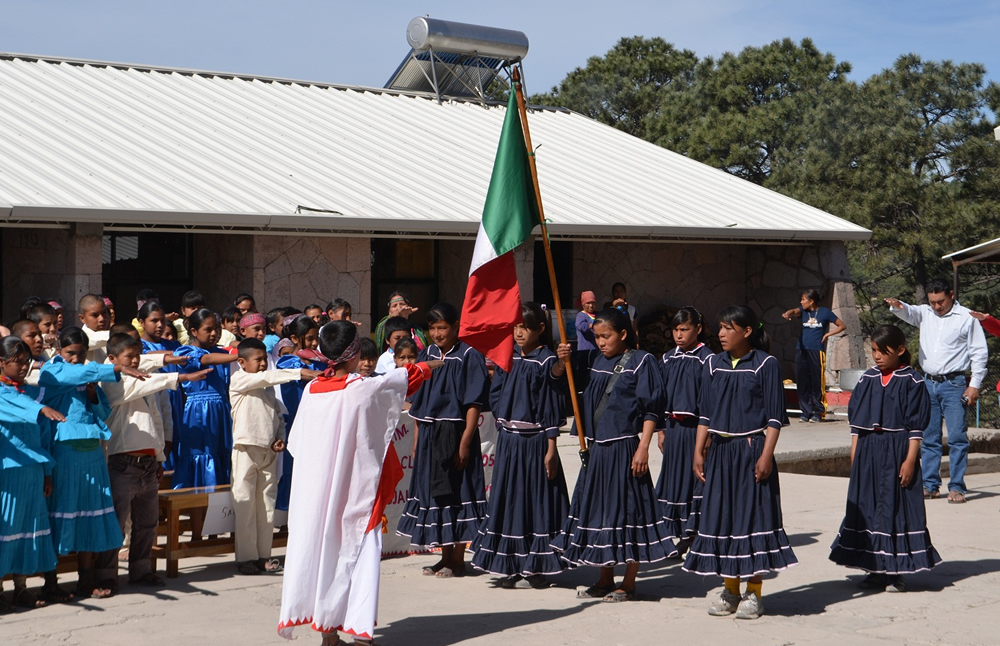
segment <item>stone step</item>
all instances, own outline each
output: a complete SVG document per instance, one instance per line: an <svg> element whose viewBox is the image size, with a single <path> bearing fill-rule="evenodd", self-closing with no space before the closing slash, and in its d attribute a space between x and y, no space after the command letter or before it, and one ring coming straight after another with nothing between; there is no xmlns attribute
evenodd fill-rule
<svg viewBox="0 0 1000 646"><path fill-rule="evenodd" d="M1000 472L1000 454L974 453L968 453L966 474L993 473ZM950 476L949 461L949 456L943 456L941 464L941 475L942 479L946 479Z"/></svg>

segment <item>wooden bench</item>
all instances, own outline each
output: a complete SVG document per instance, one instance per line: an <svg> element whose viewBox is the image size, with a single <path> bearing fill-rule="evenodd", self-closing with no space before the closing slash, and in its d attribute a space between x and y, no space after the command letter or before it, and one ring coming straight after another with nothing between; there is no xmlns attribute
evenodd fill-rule
<svg viewBox="0 0 1000 646"><path fill-rule="evenodd" d="M179 565L178 561L182 558L228 554L235 553L235 539L233 534L202 537L202 527L211 494L229 491L231 487L227 485L213 487L161 490L159 494L159 505L161 520L157 535L165 535L166 541L155 545L152 552L154 571L157 558L166 559L166 570L168 579L178 577ZM287 531L282 530L275 533L272 545L276 547L284 547L287 543ZM191 534L189 540L181 541L181 534L187 532ZM182 514L187 517L182 520Z"/></svg>

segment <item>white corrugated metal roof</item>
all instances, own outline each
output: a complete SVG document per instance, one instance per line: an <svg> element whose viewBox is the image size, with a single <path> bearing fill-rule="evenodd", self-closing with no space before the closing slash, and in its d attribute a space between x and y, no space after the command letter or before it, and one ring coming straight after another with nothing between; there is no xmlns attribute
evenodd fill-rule
<svg viewBox="0 0 1000 646"><path fill-rule="evenodd" d="M505 108L458 101L439 103L426 97L379 90L229 74L0 54L0 223L93 221L116 225L353 232L357 234L473 235L477 230ZM569 111L541 109L529 115L545 209L553 236L584 238L778 240L866 239L870 234L866 229ZM328 211L299 211L299 206Z"/></svg>

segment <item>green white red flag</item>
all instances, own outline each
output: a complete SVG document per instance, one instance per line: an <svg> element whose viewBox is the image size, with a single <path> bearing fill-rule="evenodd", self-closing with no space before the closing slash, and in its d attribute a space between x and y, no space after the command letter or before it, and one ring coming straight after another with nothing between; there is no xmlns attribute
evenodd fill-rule
<svg viewBox="0 0 1000 646"><path fill-rule="evenodd" d="M517 280L513 251L528 239L534 226L539 223L538 209L525 139L515 94L512 90L507 108L471 265L469 279L460 321L459 337L509 372L512 366L513 350L512 327L522 321L520 292Z"/></svg>

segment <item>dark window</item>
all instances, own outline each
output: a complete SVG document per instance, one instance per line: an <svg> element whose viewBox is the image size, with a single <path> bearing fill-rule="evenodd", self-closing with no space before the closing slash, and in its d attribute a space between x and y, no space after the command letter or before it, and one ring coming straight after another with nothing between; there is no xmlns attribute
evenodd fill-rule
<svg viewBox="0 0 1000 646"><path fill-rule="evenodd" d="M389 296L396 291L403 291L411 301L421 308L415 315L417 324L422 321L429 306L438 302L438 283L437 242L433 240L409 240L373 238L371 242L372 258L372 298L373 324L386 315Z"/></svg>
<svg viewBox="0 0 1000 646"><path fill-rule="evenodd" d="M139 289L149 288L158 292L161 302L168 311L177 310L182 295L193 287L193 236L189 234L161 233L112 233L103 235L102 253L103 279L103 292L115 302L116 321L128 321L136 315L135 295Z"/></svg>

